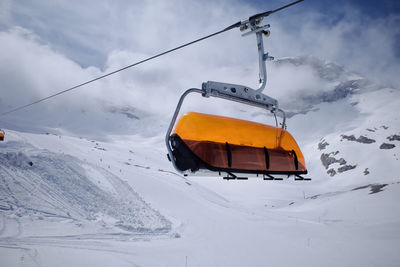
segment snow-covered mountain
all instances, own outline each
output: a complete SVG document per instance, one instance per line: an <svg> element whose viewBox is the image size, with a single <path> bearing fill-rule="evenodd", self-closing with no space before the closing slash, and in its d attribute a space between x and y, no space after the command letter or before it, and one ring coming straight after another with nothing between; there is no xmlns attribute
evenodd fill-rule
<svg viewBox="0 0 400 267"><path fill-rule="evenodd" d="M24 121L5 121L6 139L0 145L0 263L5 266L244 266L399 266L400 258L397 251L400 246L400 210L399 205L400 177L397 173L400 150L400 117L397 111L400 104L400 91L380 85L339 65L310 56L276 60L269 68L271 89L268 93L278 98L289 114L288 129L302 148L311 181L299 182L292 179L271 182L258 179L243 181L226 181L219 177L184 177L176 173L165 157L164 136L168 122L165 115L149 113L133 107L102 104L100 113L106 122L99 119L92 125L83 123L93 115L77 117L74 123L55 125L37 123L34 130L24 131ZM263 113L244 110L238 113L259 119ZM92 130L74 131L74 126ZM292 79L279 80L284 75ZM305 77L309 77L308 81L300 83Z"/></svg>

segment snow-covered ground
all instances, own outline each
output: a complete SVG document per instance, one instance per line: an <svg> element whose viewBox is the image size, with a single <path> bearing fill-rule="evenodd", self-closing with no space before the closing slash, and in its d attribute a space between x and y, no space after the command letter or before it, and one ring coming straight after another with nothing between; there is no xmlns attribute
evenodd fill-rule
<svg viewBox="0 0 400 267"><path fill-rule="evenodd" d="M280 66L300 67L304 64L316 70L327 89L319 94L303 95L282 104L293 107L287 127L303 149L311 181L295 181L291 178L283 181L265 181L254 178L244 181L226 181L219 177L184 177L176 173L166 156L164 136L168 122L149 119L136 124L134 134L106 134L99 129L100 136L81 137L56 130L47 132L48 128L37 127L32 131L6 129L6 139L0 145L0 266L400 266L400 229L400 177L398 173L400 150L400 117L397 110L400 104L400 91L378 86L354 74L346 73L339 67L312 58L278 60ZM124 116L126 125L137 119ZM114 110L108 116L116 116Z"/></svg>

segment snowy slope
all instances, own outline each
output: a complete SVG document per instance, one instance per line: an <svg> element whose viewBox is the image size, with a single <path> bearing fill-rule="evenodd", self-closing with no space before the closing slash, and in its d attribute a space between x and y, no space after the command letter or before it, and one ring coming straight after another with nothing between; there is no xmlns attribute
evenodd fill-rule
<svg viewBox="0 0 400 267"><path fill-rule="evenodd" d="M46 129L36 133L7 130L6 141L0 144L0 213L0 257L2 266L173 266L360 266L399 266L400 258L397 251L400 246L400 209L399 205L400 177L397 172L400 144L400 127L397 109L400 103L400 92L374 83L337 65L310 57L278 60L271 72L300 70L318 77L318 82L312 86L321 86L321 92L308 88L282 101L282 105L293 107L288 129L298 141L306 158L311 182L298 182L291 180L268 182L256 178L245 181L228 181L212 177L199 177L187 178L177 174L167 160L163 140L166 123L155 119L142 121L131 135L114 134L101 136L97 139L64 135L46 134ZM111 114L126 110L116 108ZM133 119L126 115L126 124ZM150 130L154 124L158 131Z"/></svg>
<svg viewBox="0 0 400 267"><path fill-rule="evenodd" d="M0 204L2 210L15 211L18 217L32 217L39 221L49 217L53 222L57 219L68 220L73 224L81 227L87 222L97 223L99 227L91 226L96 234L102 227L106 233L115 227L131 232L148 233L167 232L170 227L169 223L159 214L150 208L127 183L105 169L83 161L71 156L40 149L17 141L8 141L7 146L3 146L0 158L0 171L2 179L0 192L2 197ZM55 234L60 234L58 230Z"/></svg>

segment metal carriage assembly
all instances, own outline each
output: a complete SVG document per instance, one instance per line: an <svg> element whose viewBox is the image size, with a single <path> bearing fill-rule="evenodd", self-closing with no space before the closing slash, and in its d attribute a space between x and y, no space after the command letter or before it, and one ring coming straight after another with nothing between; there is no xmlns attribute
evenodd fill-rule
<svg viewBox="0 0 400 267"><path fill-rule="evenodd" d="M266 180L279 180L294 174L295 180L310 180L300 175L307 174L304 157L294 138L286 129L286 116L284 111L278 107L278 100L263 94L267 81L266 61L274 58L264 52L263 36L269 37L270 33L270 24L259 26L266 16L285 8L301 1L297 1L275 10L257 14L244 21L233 25L246 33L241 36L256 35L259 64L259 89L253 89L247 86L211 81L203 83L201 89L193 88L186 90L180 98L168 129L165 139L168 152L168 157L177 171L187 175L202 175L206 172L224 176L225 179L246 179L250 175L259 176ZM214 97L249 105L269 111L282 118L281 127L267 125L259 123L209 114L190 112L183 115L177 120L183 102L187 95L192 93L198 93L207 98ZM243 173L247 177L240 177Z"/></svg>

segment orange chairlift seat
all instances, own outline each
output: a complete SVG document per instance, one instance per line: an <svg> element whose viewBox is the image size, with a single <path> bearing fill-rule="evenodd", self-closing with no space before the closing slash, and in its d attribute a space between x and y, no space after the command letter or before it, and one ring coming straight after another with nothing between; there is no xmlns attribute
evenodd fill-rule
<svg viewBox="0 0 400 267"><path fill-rule="evenodd" d="M219 172L269 174L303 174L307 173L305 166L304 158L296 142L289 132L281 128L274 127L254 122L206 114L190 112L183 115L179 120L171 137L172 146L174 149L174 155L178 168L183 171L189 170L192 172L202 169L206 169Z"/></svg>
<svg viewBox="0 0 400 267"><path fill-rule="evenodd" d="M4 131L0 129L0 141L4 141L5 133Z"/></svg>
<svg viewBox="0 0 400 267"><path fill-rule="evenodd" d="M210 81L203 83L201 89L191 88L184 92L179 101L167 132L165 140L168 152L168 157L177 171L187 175L191 175L204 170L220 175L226 175L226 179L248 178L235 176L237 174L250 174L261 175L266 180L280 179L276 175L294 175L296 180L311 180L300 175L307 174L304 157L298 145L290 133L286 129L286 119L285 112L278 107L278 101L262 93L265 87L267 78L265 61L274 59L268 53L264 54L263 35L268 37L270 25L259 26L264 16L263 12L240 23L241 30L246 31L243 35L256 34L259 59L259 70L260 84L258 89L252 89L246 86ZM190 112L183 115L177 120L181 106L186 96L191 93L199 93L204 97L216 97L257 107L270 111L275 115L280 115L283 119L281 128L243 120L206 114Z"/></svg>

